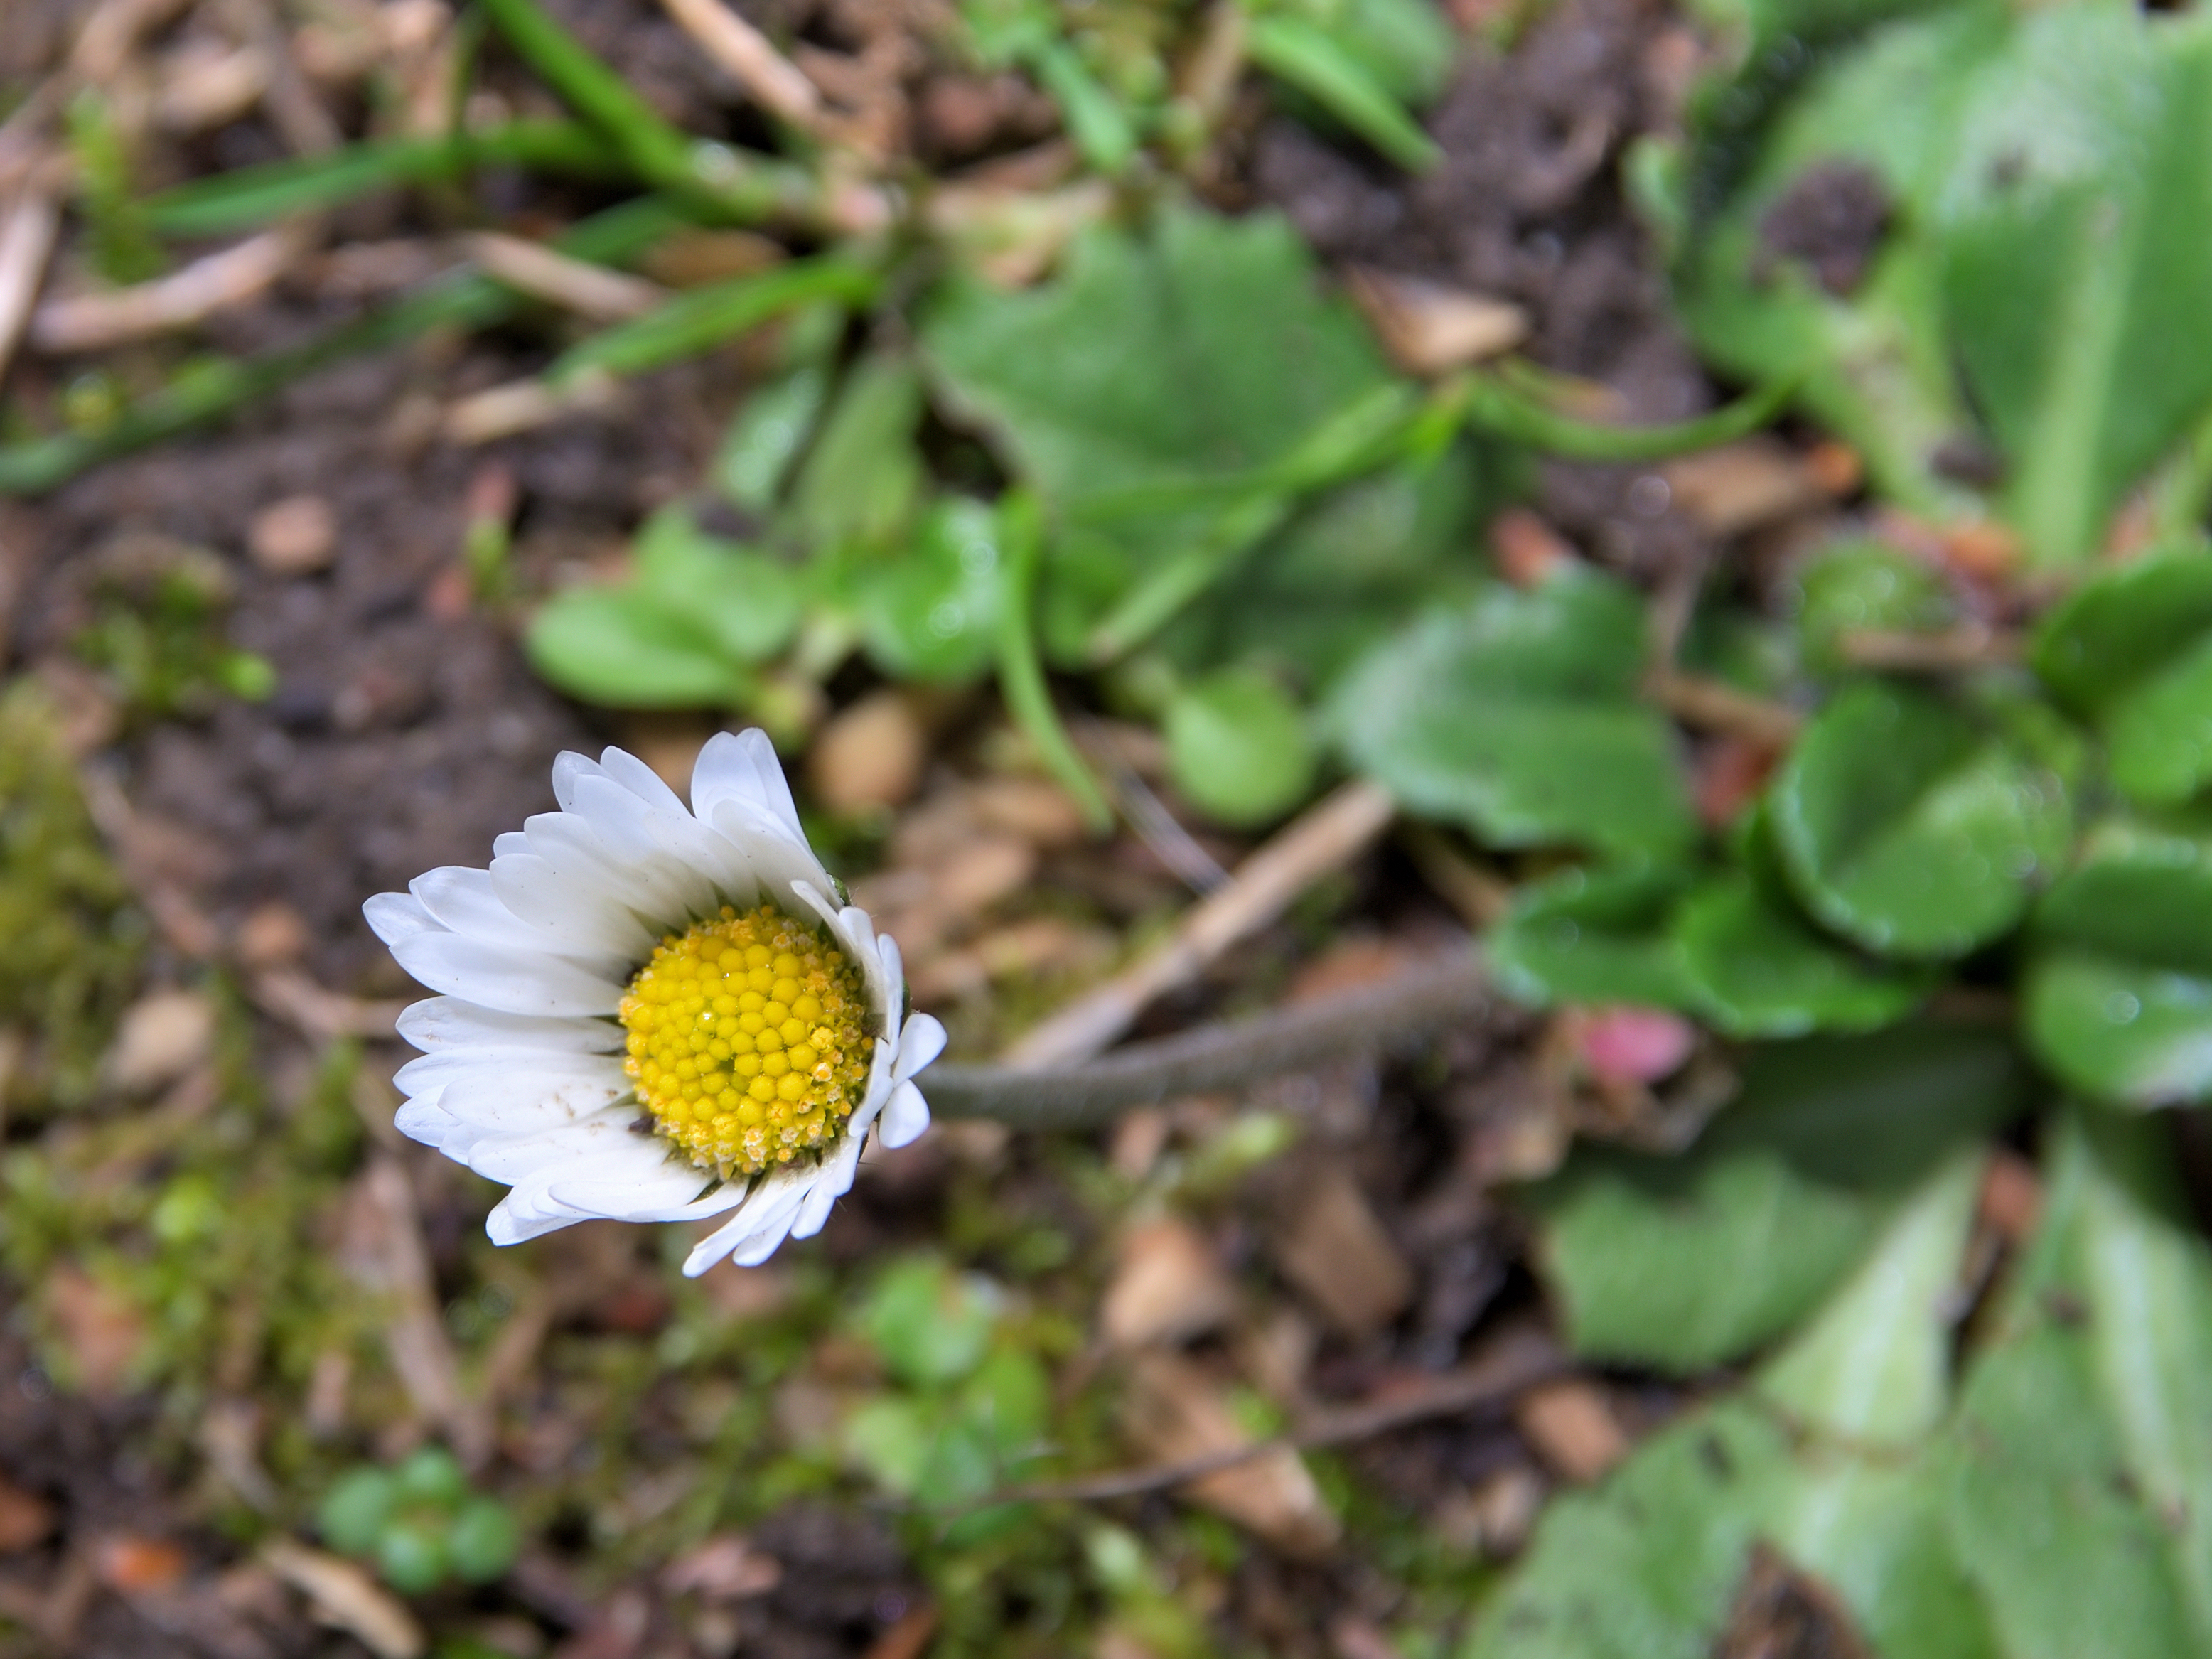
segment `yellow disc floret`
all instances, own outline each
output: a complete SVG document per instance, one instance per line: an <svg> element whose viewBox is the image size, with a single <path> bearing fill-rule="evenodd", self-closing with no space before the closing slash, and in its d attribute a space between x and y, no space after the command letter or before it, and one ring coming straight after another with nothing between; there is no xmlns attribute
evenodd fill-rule
<svg viewBox="0 0 2212 1659"><path fill-rule="evenodd" d="M681 935L668 935L632 981L619 1008L627 1038L626 1071L659 1132L686 1151L694 1164L731 1178L815 1155L836 1141L866 1091L874 1039L866 1032L867 1002L862 974L813 927L766 906L741 915L730 907Z"/></svg>

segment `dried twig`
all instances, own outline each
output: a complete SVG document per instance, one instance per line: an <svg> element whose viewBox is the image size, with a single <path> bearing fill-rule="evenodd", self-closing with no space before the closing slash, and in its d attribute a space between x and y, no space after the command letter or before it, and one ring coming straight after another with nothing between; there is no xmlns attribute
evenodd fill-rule
<svg viewBox="0 0 2212 1659"><path fill-rule="evenodd" d="M1744 693L1721 682L1668 669L1659 669L1645 677L1644 694L1669 714L1689 726L1742 737L1772 749L1784 749L1794 740L1802 725L1802 717L1792 709Z"/></svg>
<svg viewBox="0 0 2212 1659"><path fill-rule="evenodd" d="M305 1594L325 1619L356 1636L380 1659L415 1659L428 1649L427 1637L410 1610L357 1565L279 1534L264 1540L259 1551L260 1559L279 1577Z"/></svg>
<svg viewBox="0 0 2212 1659"><path fill-rule="evenodd" d="M548 424L572 415L611 409L619 397L620 383L605 371L592 367L558 384L534 377L503 384L456 401L446 412L444 434L453 443L467 446L481 444Z"/></svg>
<svg viewBox="0 0 2212 1659"><path fill-rule="evenodd" d="M1085 995L1043 1022L1011 1048L1004 1059L1008 1067L1034 1070L1096 1055L1122 1034L1154 999L1195 976L1236 942L1269 922L1315 880L1356 856L1377 837L1395 814L1395 803L1381 787L1364 781L1346 784L1267 842L1237 867L1233 883L1192 908L1171 938Z"/></svg>
<svg viewBox="0 0 2212 1659"><path fill-rule="evenodd" d="M1136 1105L1249 1083L1333 1058L1380 1048L1427 1030L1482 1015L1491 1004L1487 974L1471 951L1432 962L1384 982L1292 1006L1252 1019L1206 1025L1169 1039L1136 1045L1085 1064L1046 1068L938 1065L924 1074L923 1084L934 1112L944 1118L985 1118L1036 1129L1094 1127Z"/></svg>
<svg viewBox="0 0 2212 1659"><path fill-rule="evenodd" d="M509 287L562 307L590 320L614 322L641 315L666 301L670 292L653 282L571 257L526 239L494 233L481 233L465 239L468 253L486 273Z"/></svg>
<svg viewBox="0 0 2212 1659"><path fill-rule="evenodd" d="M767 111L795 126L811 131L821 117L821 97L813 82L756 27L718 0L662 0L663 8L715 63L730 74Z"/></svg>
<svg viewBox="0 0 2212 1659"><path fill-rule="evenodd" d="M337 1037L390 1038L396 1035L398 1016L407 1005L403 1001L363 1000L331 991L297 969L275 969L254 976L247 983L252 1000L266 1012L290 1024L311 1039L325 1041Z"/></svg>
<svg viewBox="0 0 2212 1659"><path fill-rule="evenodd" d="M1846 630L1838 639L1838 652L1847 662L1866 668L1904 672L1942 672L2015 664L2021 659L2024 647L2020 636L1978 624L1972 624L1937 633L1863 629Z"/></svg>
<svg viewBox="0 0 2212 1659"><path fill-rule="evenodd" d="M0 228L0 378L3 378L15 346L29 318L59 228L59 205L54 194L34 183L27 185L17 197Z"/></svg>
<svg viewBox="0 0 2212 1659"><path fill-rule="evenodd" d="M1322 1413L1301 1430L1195 1457L1127 1471L1003 1490L976 1505L1022 1502L1091 1502L1132 1497L1176 1487L1281 1450L1300 1451L1354 1443L1438 1418L1503 1407L1527 1389L1562 1374L1569 1364L1548 1338L1533 1331L1521 1331L1504 1340L1476 1361L1419 1390L1367 1405Z"/></svg>
<svg viewBox="0 0 2212 1659"><path fill-rule="evenodd" d="M190 327L217 312L254 300L283 275L301 250L297 229L283 228L263 233L224 251L206 256L166 277L111 291L51 300L38 307L31 320L30 340L40 351L56 355L96 350Z"/></svg>

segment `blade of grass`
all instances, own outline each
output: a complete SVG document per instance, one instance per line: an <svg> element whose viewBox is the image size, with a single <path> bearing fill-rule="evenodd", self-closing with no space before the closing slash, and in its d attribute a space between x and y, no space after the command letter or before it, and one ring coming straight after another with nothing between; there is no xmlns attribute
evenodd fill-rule
<svg viewBox="0 0 2212 1659"><path fill-rule="evenodd" d="M188 369L160 390L130 404L114 422L94 431L66 433L0 447L0 496L39 495L54 489L88 467L232 412L333 362L404 343L437 325L483 328L513 315L521 301L489 278L462 273L441 279L389 307L290 348ZM574 226L556 245L576 257L607 263L633 254L689 219L667 201L647 198L610 210Z"/></svg>
<svg viewBox="0 0 2212 1659"><path fill-rule="evenodd" d="M632 375L707 350L780 314L823 300L858 307L872 299L880 282L879 274L848 258L825 255L683 293L646 314L585 339L562 355L546 373L545 380L556 386L590 371Z"/></svg>
<svg viewBox="0 0 2212 1659"><path fill-rule="evenodd" d="M1455 392L1464 390L1466 422L1476 429L1567 459L1602 463L1638 463L1664 459L1734 441L1764 428L1785 407L1800 383L1794 378L1759 388L1705 416L1683 422L1630 427L1590 422L1562 414L1492 375L1478 374L1454 383Z"/></svg>
<svg viewBox="0 0 2212 1659"><path fill-rule="evenodd" d="M523 120L479 134L450 137L374 140L329 153L259 164L198 179L148 198L140 204L147 223L156 234L168 237L211 236L253 228L296 213L332 208L388 186L449 179L472 167L506 164L594 179L619 179L628 172L624 159L588 127L569 121Z"/></svg>
<svg viewBox="0 0 2212 1659"><path fill-rule="evenodd" d="M1038 750L1048 769L1077 801L1092 833L1103 836L1114 823L1111 807L1060 720L1043 672L1032 618L1042 541L1042 514L1036 495L1018 489L1001 499L1000 512L1007 574L998 653L999 683L1010 714Z"/></svg>
<svg viewBox="0 0 2212 1659"><path fill-rule="evenodd" d="M1316 100L1388 158L1410 172L1428 172L1442 159L1442 152L1407 112L1361 65L1346 55L1326 33L1298 19L1277 15L1253 19L1247 39L1247 54L1254 63Z"/></svg>
<svg viewBox="0 0 2212 1659"><path fill-rule="evenodd" d="M532 0L483 0L483 9L515 50L578 114L601 131L643 179L657 188L696 199L724 216L748 223L778 216L807 219L820 216L823 194L811 175L800 167L689 136L665 120L613 70Z"/></svg>

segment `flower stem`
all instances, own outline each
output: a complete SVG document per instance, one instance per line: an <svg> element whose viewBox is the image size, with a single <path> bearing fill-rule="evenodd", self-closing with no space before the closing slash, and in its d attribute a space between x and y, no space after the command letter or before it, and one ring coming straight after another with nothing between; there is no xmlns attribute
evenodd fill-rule
<svg viewBox="0 0 2212 1659"><path fill-rule="evenodd" d="M1129 1109L1191 1094L1237 1086L1322 1061L1389 1047L1405 1039L1480 1018L1494 1006L1488 975L1480 957L1471 951L1434 961L1379 985L1362 987L1324 1000L1299 1004L1252 1018L1203 1026L1176 1036L1127 1047L1094 1061L1060 1067L1028 1069L1000 1066L935 1065L920 1080L935 1115L949 1119L988 1119L1029 1129L1079 1129L1103 1125Z"/></svg>

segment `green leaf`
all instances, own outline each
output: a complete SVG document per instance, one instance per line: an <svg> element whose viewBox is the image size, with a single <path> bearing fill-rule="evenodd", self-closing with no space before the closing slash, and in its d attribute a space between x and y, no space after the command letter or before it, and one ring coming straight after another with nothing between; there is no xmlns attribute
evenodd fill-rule
<svg viewBox="0 0 2212 1659"><path fill-rule="evenodd" d="M1931 976L1869 960L1820 933L1752 877L1741 873L1716 879L1682 902L1671 927L1678 970L1689 991L1689 1005L1718 1029L1735 1036L1776 1038L1802 1036L1817 1030L1866 1030L1893 1024L1910 1012L1932 989Z"/></svg>
<svg viewBox="0 0 2212 1659"><path fill-rule="evenodd" d="M2026 912L2035 877L2057 866L2070 839L2070 815L2060 781L1953 707L1921 690L1866 680L1844 690L1802 734L1770 790L1769 810L1776 845L1796 892L1822 923L1871 950L1906 957L1956 957L2007 931Z"/></svg>
<svg viewBox="0 0 2212 1659"><path fill-rule="evenodd" d="M1566 568L1529 593L1492 585L1465 608L1429 614L1377 647L1346 677L1333 700L1329 722L1352 763L1382 782L1414 811L1453 818L1499 846L1571 843L1609 853L1667 853L1687 846L1697 832L1668 721L1633 699L1643 652L1642 606L1635 593L1608 576Z"/></svg>
<svg viewBox="0 0 2212 1659"><path fill-rule="evenodd" d="M1559 1500L1547 1514L1527 1558L1464 1650L1468 1659L1701 1659L1712 1653L1761 1542L1838 1594L1854 1623L1888 1659L1978 1659L1994 1651L1984 1617L1946 1544L1940 1486L1927 1477L1922 1443L1945 1407L1950 1331L1946 1307L1972 1215L1979 1158L1954 1158L1905 1200L1860 1269L1828 1303L1808 1331L1766 1368L1753 1392L1692 1413L1644 1444L1601 1493Z"/></svg>
<svg viewBox="0 0 2212 1659"><path fill-rule="evenodd" d="M1062 511L1136 488L1232 481L1285 455L1341 410L1390 380L1364 327L1344 304L1321 296L1311 256L1282 218L1267 213L1232 221L1178 209L1162 213L1146 238L1102 228L1080 237L1058 279L1027 292L1006 293L976 283L957 283L923 319L925 361L948 404L988 434L1017 472Z"/></svg>
<svg viewBox="0 0 2212 1659"><path fill-rule="evenodd" d="M971 681L988 668L996 652L1008 586L997 515L991 507L969 499L949 495L933 505L915 527L911 544L898 559L866 576L861 605L867 650L878 666L897 678L940 683Z"/></svg>
<svg viewBox="0 0 2212 1659"><path fill-rule="evenodd" d="M1687 1156L1663 1158L1584 1148L1577 1152L1563 1174L1531 1192L1542 1223L1539 1257L1577 1352L1689 1373L1737 1357L1786 1330L1827 1294L1880 1229L1898 1198L1959 1146L2002 1123L2021 1108L2029 1079L2001 1033L1913 1024L1867 1037L1824 1037L1753 1049L1741 1099L1724 1112Z"/></svg>
<svg viewBox="0 0 2212 1659"><path fill-rule="evenodd" d="M398 1498L392 1477L382 1469L364 1466L349 1470L332 1487L318 1510L317 1523L325 1541L334 1550L346 1555L367 1555L374 1547Z"/></svg>
<svg viewBox="0 0 2212 1659"><path fill-rule="evenodd" d="M1297 18L1277 14L1258 17L1249 26L1248 49L1255 64L1315 100L1332 115L1402 168L1417 173L1430 171L1441 161L1442 152L1373 74L1369 65L1331 33Z"/></svg>
<svg viewBox="0 0 2212 1659"><path fill-rule="evenodd" d="M824 365L804 364L751 393L732 422L714 465L714 481L732 501L755 513L765 512L774 503L795 459L804 449L828 400L831 374Z"/></svg>
<svg viewBox="0 0 2212 1659"><path fill-rule="evenodd" d="M1061 40L1045 42L1036 52L1035 66L1039 81L1060 108L1066 128L1085 161L1100 172L1116 175L1125 169L1136 148L1136 134L1121 105L1085 64L1079 54Z"/></svg>
<svg viewBox="0 0 2212 1659"><path fill-rule="evenodd" d="M707 351L787 313L826 301L860 307L873 295L879 280L874 273L849 259L827 255L732 278L678 294L647 313L588 337L567 350L548 368L545 378L557 384L592 370L629 376Z"/></svg>
<svg viewBox="0 0 2212 1659"><path fill-rule="evenodd" d="M2212 777L2212 557L2194 550L2142 560L2091 580L2046 617L2036 636L2033 660L2037 672L2064 702L2096 720L2106 739L2112 780L2136 802L2150 805L2178 805L2195 796Z"/></svg>
<svg viewBox="0 0 2212 1659"><path fill-rule="evenodd" d="M1577 866L1516 890L1510 911L1486 939L1486 953L1501 988L1509 994L1537 1006L1557 1002L1687 1008L1695 1006L1695 995L1666 927L1676 903L1694 878L1672 866L1587 870Z"/></svg>
<svg viewBox="0 0 2212 1659"><path fill-rule="evenodd" d="M700 530L690 506L678 501L658 510L641 526L635 545L638 590L671 616L687 617L729 659L744 664L767 660L787 645L799 623L805 599L799 574L782 561Z"/></svg>
<svg viewBox="0 0 2212 1659"><path fill-rule="evenodd" d="M406 1504L424 1504L449 1510L468 1495L467 1479L452 1454L441 1446L424 1446L409 1455L394 1472L397 1501Z"/></svg>
<svg viewBox="0 0 2212 1659"><path fill-rule="evenodd" d="M1169 706L1164 725L1170 774L1177 789L1199 810L1224 825L1249 827L1270 823L1302 800L1311 789L1316 761L1304 714L1273 678L1255 669L1231 667L1182 686Z"/></svg>
<svg viewBox="0 0 2212 1659"><path fill-rule="evenodd" d="M573 587L550 599L533 618L525 643L532 665L558 689L584 700L614 708L725 708L743 704L753 686L750 676L726 657L695 618L667 609L658 599L632 585Z"/></svg>
<svg viewBox="0 0 2212 1659"><path fill-rule="evenodd" d="M2039 1059L2071 1087L2100 1098L2148 1108L2212 1097L2212 848L2196 838L2141 825L2112 823L2093 833L2075 868L2054 885L2035 914L2035 951L2023 981L2024 1027Z"/></svg>
<svg viewBox="0 0 2212 1659"><path fill-rule="evenodd" d="M1000 1304L994 1287L977 1275L956 1273L933 1257L916 1257L896 1263L884 1272L861 1313L861 1326L894 1376L914 1385L935 1385L956 1381L973 1371L983 1358Z"/></svg>
<svg viewBox="0 0 2212 1659"><path fill-rule="evenodd" d="M1853 541L1826 549L1797 574L1790 607L1796 611L1802 658L1808 666L1826 673L1837 673L1849 666L1841 648L1845 635L1858 629L1899 632L1940 630L1954 621L1957 609L1942 579L1922 560L1876 542Z"/></svg>
<svg viewBox="0 0 2212 1659"><path fill-rule="evenodd" d="M408 1596L422 1595L435 1588L445 1576L448 1565L442 1528L418 1521L404 1519L389 1522L380 1534L374 1549L379 1572L393 1589Z"/></svg>
<svg viewBox="0 0 2212 1659"><path fill-rule="evenodd" d="M905 357L880 354L866 358L851 371L792 486L791 513L795 526L817 548L848 544L886 545L900 537L926 483L926 471L915 442L923 406L920 374Z"/></svg>
<svg viewBox="0 0 2212 1659"><path fill-rule="evenodd" d="M1958 1553L1983 1589L2008 1656L2033 1659L2091 1653L2122 1659L2206 1651L2212 1644L2212 1260L2161 1178L2169 1161L2146 1127L2109 1119L2097 1127L2070 1122L2060 1129L2042 1226L2010 1295L1997 1342L1969 1374L1954 1443L1951 1533Z"/></svg>
<svg viewBox="0 0 2212 1659"><path fill-rule="evenodd" d="M467 1583L487 1583L501 1577L513 1565L520 1551L521 1534L507 1506L493 1499L478 1498L461 1508L447 1535L447 1549L454 1575Z"/></svg>
<svg viewBox="0 0 2212 1659"><path fill-rule="evenodd" d="M2020 15L2009 48L1977 74L1955 140L1940 206L1948 318L1970 382L2012 465L2006 504L2035 556L2047 562L2087 557L2101 541L2107 516L2122 495L2177 439L2212 396L2212 340L2201 326L2201 297L2212 285L2212 246L2196 230L2212 213L2212 34L2196 19L2176 27L2154 25L2133 9L2080 5Z"/></svg>

